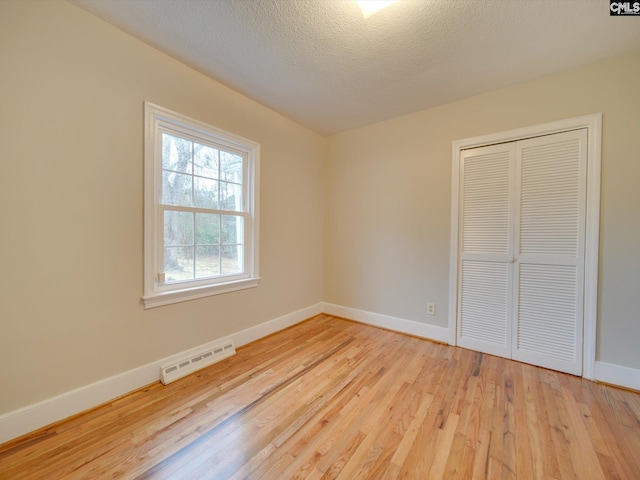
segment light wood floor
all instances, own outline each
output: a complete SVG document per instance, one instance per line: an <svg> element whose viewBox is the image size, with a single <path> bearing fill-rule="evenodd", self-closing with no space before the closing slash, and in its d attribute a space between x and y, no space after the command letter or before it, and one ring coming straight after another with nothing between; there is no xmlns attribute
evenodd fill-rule
<svg viewBox="0 0 640 480"><path fill-rule="evenodd" d="M505 478L510 479L640 479L640 395L559 373L458 348L450 347L323 315L240 349L237 355L166 387L157 384L0 447L0 479L88 478L191 479L441 479Z"/></svg>

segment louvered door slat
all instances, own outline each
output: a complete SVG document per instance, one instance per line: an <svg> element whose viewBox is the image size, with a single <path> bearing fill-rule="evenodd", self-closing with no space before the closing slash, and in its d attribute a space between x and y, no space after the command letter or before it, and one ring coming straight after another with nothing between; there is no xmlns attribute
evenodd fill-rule
<svg viewBox="0 0 640 480"><path fill-rule="evenodd" d="M520 179L520 254L578 255L578 239L581 179L580 158L580 139L571 134L570 137L563 140L557 140L551 145L525 143L520 145ZM549 137L543 137L542 141L551 141Z"/></svg>
<svg viewBox="0 0 640 480"><path fill-rule="evenodd" d="M466 346L495 354L502 354L506 351L509 340L507 333L507 329L509 313L507 302L508 296L508 268L506 263L473 261L462 261L461 276L461 292L460 313L461 317L460 336Z"/></svg>
<svg viewBox="0 0 640 480"><path fill-rule="evenodd" d="M509 207L510 171L511 153L509 149L488 147L488 152L482 148L483 152L471 151L466 154L463 168L462 249L463 253L498 253L507 254L509 249Z"/></svg>
<svg viewBox="0 0 640 480"><path fill-rule="evenodd" d="M534 265L521 265L519 275L519 327L517 333L517 349L542 353L550 357L573 363L576 358L576 307L577 293L576 289L577 275L576 266Z"/></svg>

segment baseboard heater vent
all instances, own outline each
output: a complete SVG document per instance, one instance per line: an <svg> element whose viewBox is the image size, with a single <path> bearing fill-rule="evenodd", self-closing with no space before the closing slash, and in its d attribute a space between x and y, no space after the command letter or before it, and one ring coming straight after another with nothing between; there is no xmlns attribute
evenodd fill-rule
<svg viewBox="0 0 640 480"><path fill-rule="evenodd" d="M176 380L233 355L236 353L234 344L232 340L226 340L222 342L217 342L203 346L193 351L194 353L188 354L183 358L161 367L161 382L166 385Z"/></svg>

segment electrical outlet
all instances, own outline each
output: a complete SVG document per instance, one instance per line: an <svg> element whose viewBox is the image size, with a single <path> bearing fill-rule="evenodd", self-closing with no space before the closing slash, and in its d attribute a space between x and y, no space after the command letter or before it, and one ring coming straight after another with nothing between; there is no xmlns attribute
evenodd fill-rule
<svg viewBox="0 0 640 480"><path fill-rule="evenodd" d="M427 306L427 314L430 315L435 316L436 312L436 307L435 303L428 303Z"/></svg>

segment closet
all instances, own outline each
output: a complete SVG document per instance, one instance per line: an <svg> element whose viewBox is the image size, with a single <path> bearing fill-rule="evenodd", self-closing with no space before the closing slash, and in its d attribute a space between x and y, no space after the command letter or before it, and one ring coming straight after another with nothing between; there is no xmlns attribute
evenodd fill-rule
<svg viewBox="0 0 640 480"><path fill-rule="evenodd" d="M582 374L585 259L585 217L587 201L587 162L588 130L584 128L504 143L461 150L459 158L459 189L457 257L456 341L460 346L577 375Z"/></svg>

